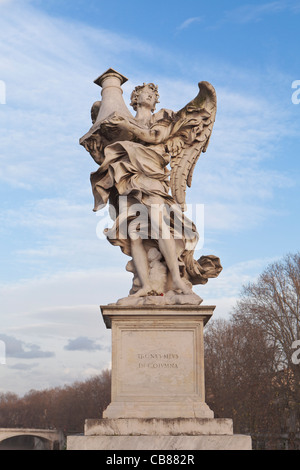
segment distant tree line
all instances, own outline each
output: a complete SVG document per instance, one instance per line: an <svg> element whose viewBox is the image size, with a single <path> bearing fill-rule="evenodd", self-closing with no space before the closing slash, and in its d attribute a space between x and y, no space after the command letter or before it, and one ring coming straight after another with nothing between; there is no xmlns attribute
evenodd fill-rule
<svg viewBox="0 0 300 470"><path fill-rule="evenodd" d="M43 429L55 429L62 430L66 435L76 433L83 433L85 419L91 419L100 418L104 409L110 404L111 373L107 369L99 375L83 382L77 382L72 385L63 387L59 387L41 391L32 390L21 398L14 394L10 393L0 394L0 428L20 428Z"/></svg>
<svg viewBox="0 0 300 470"><path fill-rule="evenodd" d="M213 320L205 327L205 354L206 400L217 418L233 418L235 433L252 435L254 449L300 449L300 343L296 352L293 345L300 340L300 253L284 257L283 261L269 265L255 283L244 286L240 300L227 320ZM78 382L71 386L41 391L31 391L22 398L10 393L0 395L0 427L56 428L62 430L67 434L83 432L85 419L101 418L103 411L110 402L111 375L109 371L104 371L98 376L83 382Z"/></svg>

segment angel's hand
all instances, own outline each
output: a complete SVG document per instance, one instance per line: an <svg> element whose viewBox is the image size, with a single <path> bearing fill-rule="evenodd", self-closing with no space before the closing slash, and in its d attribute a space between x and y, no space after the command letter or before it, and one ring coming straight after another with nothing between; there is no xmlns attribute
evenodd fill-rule
<svg viewBox="0 0 300 470"><path fill-rule="evenodd" d="M103 129L112 133L116 133L116 132L129 129L129 122L122 117L117 115L114 115L114 116L104 121L103 121L102 125L101 125Z"/></svg>
<svg viewBox="0 0 300 470"><path fill-rule="evenodd" d="M117 123L121 123L125 121L125 118L122 116L115 113L105 121L108 121L106 122Z"/></svg>
<svg viewBox="0 0 300 470"><path fill-rule="evenodd" d="M125 121L124 117L121 116L115 113L114 114L105 119L103 122L107 124L118 124L123 122L124 121Z"/></svg>

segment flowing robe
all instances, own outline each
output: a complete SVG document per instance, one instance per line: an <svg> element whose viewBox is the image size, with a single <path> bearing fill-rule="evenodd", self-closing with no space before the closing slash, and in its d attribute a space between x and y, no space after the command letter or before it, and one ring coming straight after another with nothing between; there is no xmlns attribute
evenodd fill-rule
<svg viewBox="0 0 300 470"><path fill-rule="evenodd" d="M152 145L135 141L124 140L112 143L105 147L103 161L97 172L91 174L91 183L95 201L94 211L101 210L108 202L114 210L114 223L113 227L105 231L106 237L111 244L119 246L126 255L131 256L131 240L129 234L133 229L142 239L146 251L153 247L158 248L158 241L161 236L167 238L171 236L175 239L176 250L180 271L183 276L194 284L203 284L207 282L208 277L215 277L215 257L201 257L203 266L199 265L193 258L193 254L200 236L193 222L186 217L179 206L169 192L169 184L170 172L167 167L170 161L170 155L164 143ZM165 125L171 121L171 111L163 110L153 116L152 127L159 123ZM157 230L157 224L151 223L151 209L152 205L160 207L164 223ZM169 228L165 232L163 228Z"/></svg>

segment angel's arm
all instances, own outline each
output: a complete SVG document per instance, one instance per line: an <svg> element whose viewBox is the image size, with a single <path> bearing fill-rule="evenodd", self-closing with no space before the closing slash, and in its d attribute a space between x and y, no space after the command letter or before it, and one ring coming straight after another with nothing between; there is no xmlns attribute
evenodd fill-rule
<svg viewBox="0 0 300 470"><path fill-rule="evenodd" d="M124 130L131 134L140 141L151 144L159 144L167 141L171 135L173 124L170 122L156 123L149 128L143 127L141 126L133 120L128 120L119 116L118 116L105 122L106 130L108 127L112 131L117 129L120 130Z"/></svg>
<svg viewBox="0 0 300 470"><path fill-rule="evenodd" d="M156 124L149 129L145 128L140 128L139 126L135 126L129 122L129 128L132 133L140 140L147 143L154 144L160 144L166 142L169 138L171 134L172 128L172 124L169 124L168 126Z"/></svg>

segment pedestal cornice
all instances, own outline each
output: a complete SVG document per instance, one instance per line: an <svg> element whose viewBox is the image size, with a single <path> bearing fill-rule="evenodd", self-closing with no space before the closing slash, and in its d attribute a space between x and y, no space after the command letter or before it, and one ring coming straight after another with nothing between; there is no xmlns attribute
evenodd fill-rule
<svg viewBox="0 0 300 470"><path fill-rule="evenodd" d="M105 324L108 329L111 329L112 320L124 319L130 315L131 319L146 317L150 320L150 317L159 319L166 318L182 317L187 318L187 317L196 319L198 317L205 326L211 318L216 307L208 305L209 306L202 305L198 306L192 305L172 305L160 306L154 305L134 306L136 307L128 306L122 306L111 304L104 306L100 306L100 307Z"/></svg>

